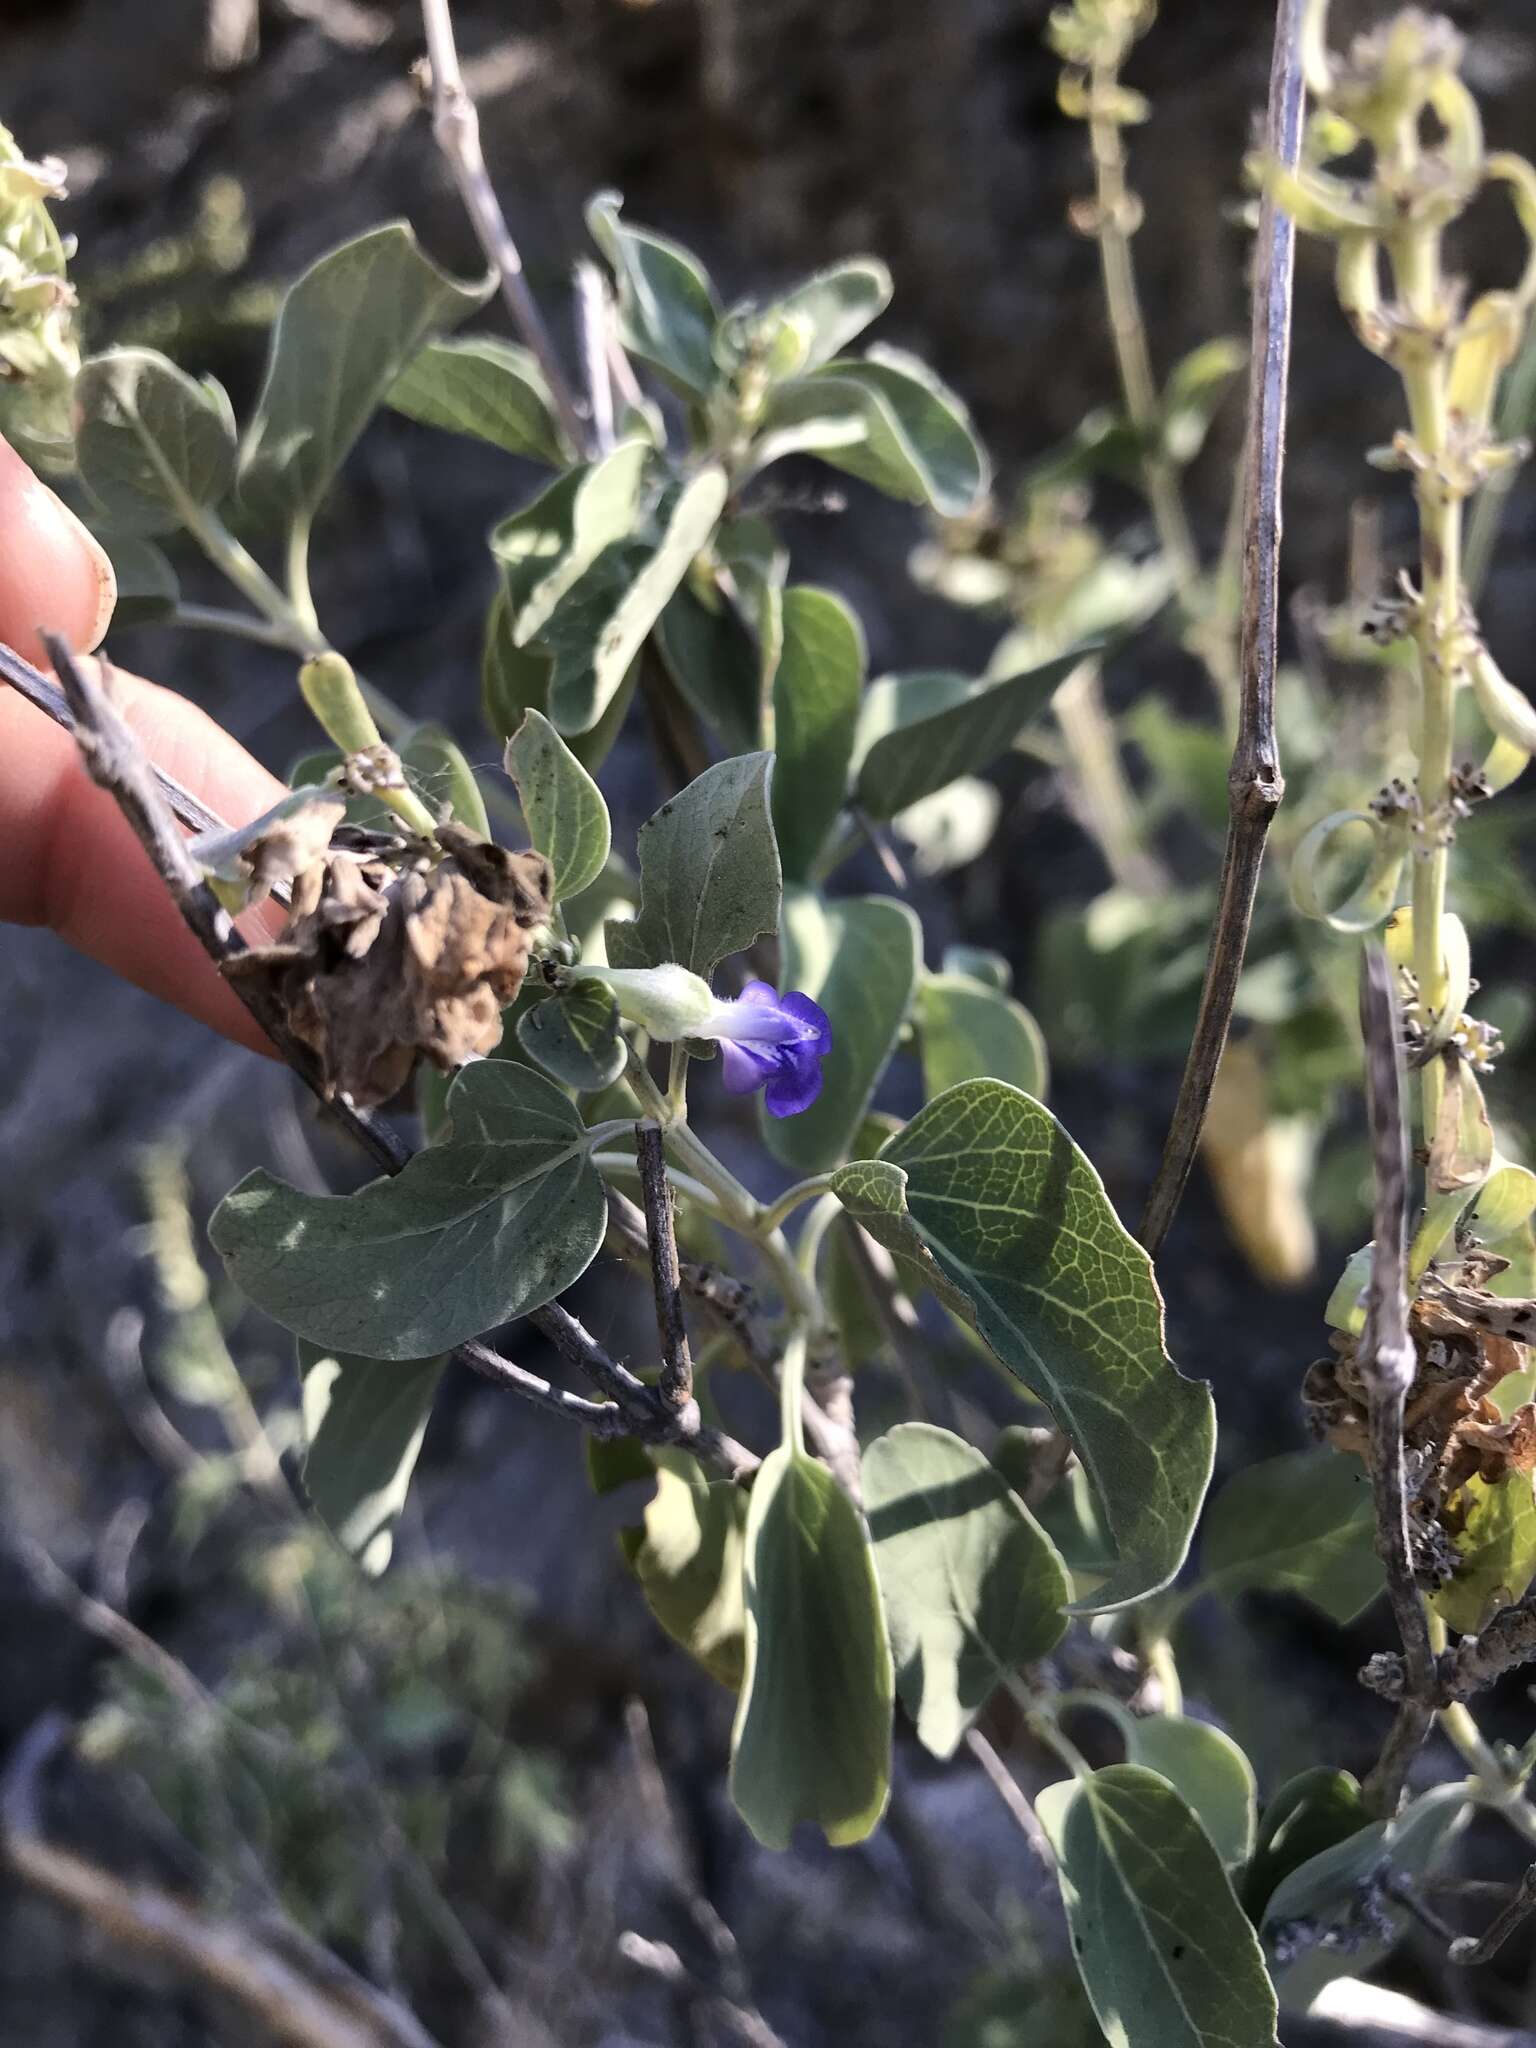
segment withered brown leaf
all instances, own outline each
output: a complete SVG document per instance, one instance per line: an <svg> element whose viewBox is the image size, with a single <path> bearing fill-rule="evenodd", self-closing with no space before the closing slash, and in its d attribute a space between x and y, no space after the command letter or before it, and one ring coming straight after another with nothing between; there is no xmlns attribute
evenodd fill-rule
<svg viewBox="0 0 1536 2048"><path fill-rule="evenodd" d="M550 916L552 879L548 861L536 852L510 852L453 826L438 835L449 855L434 868L414 865L398 875L383 862L335 849L297 881L288 925L273 946L252 949L226 963L227 974L265 976L282 1005L292 1032L319 1055L327 1094L345 1094L358 1107L376 1106L400 1090L422 1055L446 1072L495 1049L501 1034L501 1009L515 999L525 976L533 934Z"/></svg>

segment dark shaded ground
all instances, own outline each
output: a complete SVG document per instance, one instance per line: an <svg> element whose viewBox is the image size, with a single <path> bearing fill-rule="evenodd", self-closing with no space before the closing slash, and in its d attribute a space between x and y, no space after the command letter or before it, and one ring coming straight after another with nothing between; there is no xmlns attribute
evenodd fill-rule
<svg viewBox="0 0 1536 2048"><path fill-rule="evenodd" d="M695 243L728 291L768 285L842 253L876 250L897 276L888 337L924 351L972 404L1004 471L1049 444L1112 389L1092 248L1063 227L1065 203L1084 186L1081 131L1057 115L1042 0L871 5L871 0L572 0L514 10L466 1L456 9L489 157L540 291L558 305L586 194L617 184L635 213ZM418 1490L425 1538L477 1574L526 1586L552 1658L544 1712L570 1748L582 1855L539 1886L512 1938L531 1985L517 2040L620 2044L723 2039L666 1988L614 1960L622 1927L683 1943L647 1788L620 1733L622 1700L642 1691L715 1906L737 1933L753 1995L792 2048L851 2038L870 2048L930 2043L963 1985L1013 1955L1013 1902L1036 1892L1039 1872L982 1779L904 1755L893 1823L864 1852L772 1858L752 1847L723 1800L728 1704L667 1652L623 1577L571 1440L541 1419L469 1384L451 1388L432 1424ZM107 1318L123 1303L148 1303L133 1157L147 1139L181 1135L204 1208L253 1163L302 1173L306 1147L328 1152L280 1073L225 1047L36 934L0 942L0 1522L89 1576L92 1542L122 1500L159 1483L126 1434L99 1367ZM86 300L156 238L185 234L212 179L237 178L251 215L247 278L279 281L349 232L406 213L443 260L470 270L474 253L404 74L418 46L414 9L325 0L261 7L259 51L235 69L210 69L208 0L62 4L4 9L0 109L31 148L69 159ZM333 637L394 696L474 737L479 634L491 582L483 532L528 486L503 459L392 420L371 434L317 543L317 596ZM1245 323L1235 169L1265 77L1270 10L1256 0L1195 8L1172 1L1132 74L1156 108L1134 164L1150 221L1137 246L1158 362ZM1317 1345L1332 1255L1299 1296L1266 1296L1225 1245L1203 1184L1193 1191L1164 1263L1174 1355L1215 1382L1228 1446L1261 1452L1300 1440L1294 1382ZM1289 581L1338 584L1348 496L1362 489L1389 499L1388 537L1404 532L1404 498L1358 459L1394 426L1392 379L1345 342L1316 249L1302 259L1287 547ZM59 1915L0 1893L0 2043L6 2048L166 2048L246 2037L161 1978L122 1979ZM1337 1729L1348 1763L1367 1760L1376 1727L1350 1676L1380 1623L1346 1643L1276 1605L1246 1634L1212 1614L1193 1661L1204 1689L1250 1743L1264 1783L1319 1755L1317 1727ZM979 663L992 634L893 576L917 522L861 495L846 520L797 522L795 574L840 588L864 617L874 666ZM186 689L280 768L304 738L281 656L146 631L116 640L119 658ZM84 1707L100 1653L0 1551L0 1745L48 1706ZM1033 918L1048 897L1099 887L1093 856L1037 790L1014 806L994 854L1007 885L969 893L1029 984ZM249 401L260 356L224 281L206 275L118 290L98 317L97 342L176 313L171 352ZM1142 1068L1067 1080L1057 1105L1130 1214L1151 1176L1176 1075ZM1524 0L1458 8L1496 143L1536 148L1536 43ZM220 1642L218 1567L183 1573L153 1529L142 1545L133 1598L195 1666ZM1519 650L1536 633L1536 594L1523 566L1536 533L1536 492L1517 489L1484 615L1497 648ZM601 1264L583 1290L593 1326L620 1346L645 1305L615 1267ZM615 758L609 778L620 844L650 807L650 758L638 735ZM1235 419L1227 415L1197 479L1196 509L1208 541L1218 533ZM965 912L960 893L935 907L934 937Z"/></svg>

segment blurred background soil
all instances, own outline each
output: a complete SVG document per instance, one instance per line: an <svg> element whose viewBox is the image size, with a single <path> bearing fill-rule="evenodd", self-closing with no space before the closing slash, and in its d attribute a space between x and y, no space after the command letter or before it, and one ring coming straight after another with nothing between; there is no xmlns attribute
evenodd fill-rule
<svg viewBox="0 0 1536 2048"><path fill-rule="evenodd" d="M1043 0L527 0L454 8L488 158L541 299L563 320L584 198L615 185L635 216L696 246L729 298L864 250L891 264L897 293L881 335L921 352L968 401L1007 481L1114 391L1093 247L1064 224L1085 179L1082 129L1058 114ZM792 2048L854 2039L864 2048L998 2048L1046 2035L988 2030L988 1976L1012 1972L1040 1870L984 1779L967 1764L943 1772L904 1743L891 1824L860 1852L765 1855L730 1814L722 1782L730 1703L664 1642L622 1572L612 1532L625 1513L590 1497L577 1442L524 1407L469 1382L449 1384L433 1418L400 1550L521 1591L537 1659L520 1734L559 1760L573 1849L543 1853L486 1935L521 1960L514 2040L565 2047L739 2039L696 1993L717 1965L697 1899L733 1929L744 1993ZM404 214L439 260L467 274L477 258L407 72L421 45L415 8L369 0L14 0L0 8L0 112L29 152L65 158L91 344L148 339L249 405L260 369L265 293L349 233ZM38 934L6 931L0 950L0 1751L50 1707L78 1716L97 1701L106 1651L39 1582L27 1541L91 1584L122 1504L159 1502L166 1476L126 1427L103 1364L116 1312L164 1313L144 1251L143 1147L183 1146L197 1215L256 1163L301 1180L352 1172L277 1069L226 1046ZM476 710L481 626L493 583L484 532L535 484L504 456L387 417L366 436L316 539L316 594L331 637L400 702L450 723L478 762L488 757ZM1272 10L1260 0L1169 1L1128 74L1154 108L1130 144L1148 221L1136 244L1155 358L1164 368L1208 335L1247 331L1238 167L1265 84ZM1229 1247L1199 1180L1162 1261L1174 1357L1215 1384L1227 1459L1302 1442L1296 1383L1319 1341L1339 1244L1304 1289L1268 1294ZM1315 244L1300 261L1285 555L1286 585L1340 594L1350 498L1382 499L1388 552L1408 539L1407 494L1360 459L1396 425L1394 380L1346 339ZM11 2048L177 2048L256 2037L163 1973L128 1970L65 1916L0 1886L0 2045ZM1196 1619L1193 1676L1251 1747L1264 1784L1318 1757L1318 1727L1339 1731L1334 1763L1366 1761L1380 1720L1351 1679L1381 1620L1346 1639L1283 1604L1256 1602L1241 1635L1226 1615ZM918 517L854 490L846 516L796 516L794 574L843 592L864 620L872 668L981 665L998 630L919 592L897 568L922 533ZM931 934L1000 946L1030 1002L1034 928L1048 903L1094 894L1105 878L1040 772L1007 771L1005 825L980 870L933 891ZM116 657L195 696L280 772L306 738L285 656L208 637L143 630L113 636ZM132 1615L204 1675L239 1646L246 1611L231 1543L175 1544L152 1514L126 1590ZM1132 1221L1154 1167L1178 1071L1156 1062L1068 1075L1055 1103ZM1528 0L1455 6L1493 143L1536 152L1536 30ZM1484 616L1514 679L1536 634L1536 491L1515 489ZM583 1313L621 1349L644 1344L647 1301L606 1259L582 1285ZM1227 406L1191 484L1206 551L1219 539L1240 408ZM637 730L605 775L621 847L654 802L651 755ZM704 1957L694 1991L619 1954L625 1929ZM263 1385L287 1370L274 1332L241 1325L236 1355ZM138 1836L109 1803L81 1822L108 1853ZM652 1739L680 1819L677 1839L659 1822ZM1199 696L1179 657L1160 655L1159 686ZM1529 951L1507 943L1498 972L1528 980ZM1473 267L1501 230L1473 222Z"/></svg>

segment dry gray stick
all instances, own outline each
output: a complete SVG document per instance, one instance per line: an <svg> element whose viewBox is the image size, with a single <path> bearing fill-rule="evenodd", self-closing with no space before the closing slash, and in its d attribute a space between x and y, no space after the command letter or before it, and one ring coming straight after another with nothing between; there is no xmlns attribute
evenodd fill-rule
<svg viewBox="0 0 1536 2048"><path fill-rule="evenodd" d="M1388 1816L1396 1812L1410 1767L1427 1734L1435 1712L1438 1676L1424 1605L1416 1583L1412 1558L1403 1430L1406 1397L1416 1375L1416 1353L1409 1334L1406 1260L1407 1146L1403 1114L1401 1032L1390 966L1380 945L1372 941L1362 952L1360 1002L1376 1194L1372 1259L1364 1326L1356 1350L1356 1366L1368 1397L1377 1549L1385 1568L1389 1598L1403 1646L1405 1686L1394 1725L1363 1790L1370 1806Z"/></svg>
<svg viewBox="0 0 1536 2048"><path fill-rule="evenodd" d="M1155 1259L1172 1222L1195 1158L1227 1037L1246 948L1268 828L1284 792L1275 722L1274 692L1279 614L1279 562L1285 417L1289 368L1294 225L1267 194L1262 205L1258 235L1245 461L1239 731L1228 777L1229 821L1216 913L1197 1021L1162 1159L1142 1218L1140 1241ZM1299 156L1305 93L1301 74L1300 33L1304 0L1278 0L1266 126L1266 155L1291 166Z"/></svg>
<svg viewBox="0 0 1536 2048"><path fill-rule="evenodd" d="M167 798L137 740L98 681L58 635L41 633L61 680L71 727L89 774L115 798L184 919L216 964L245 950L243 941L206 883L181 834ZM736 1483L748 1479L760 1463L753 1453L703 1423L693 1402L676 1412L663 1406L653 1390L616 1363L571 1313L552 1301L528 1317L567 1358L613 1398L596 1404L559 1389L478 1341L459 1346L452 1355L469 1368L536 1405L573 1419L598 1436L635 1435L648 1442L681 1444L717 1465ZM330 1112L386 1172L398 1173L412 1157L409 1147L383 1121L325 1097L318 1065L310 1049L292 1036L276 999L241 982L237 990L280 1054ZM228 829L216 818L209 829ZM102 679L111 672L103 659Z"/></svg>
<svg viewBox="0 0 1536 2048"><path fill-rule="evenodd" d="M1498 1612L1478 1636L1463 1637L1441 1663L1441 1704L1463 1701L1493 1685L1509 1671L1536 1660L1536 1589L1517 1603Z"/></svg>
<svg viewBox="0 0 1536 2048"><path fill-rule="evenodd" d="M666 1174L662 1131L656 1123L644 1120L636 1126L637 1151L662 1360L659 1389L663 1400L675 1413L692 1400L693 1370L683 1309L680 1270L675 1230L674 1193Z"/></svg>
<svg viewBox="0 0 1536 2048"><path fill-rule="evenodd" d="M1499 1951L1510 1936L1536 1912L1536 1864L1532 1864L1513 1889L1503 1906L1481 1936L1460 1938L1452 1942L1448 1954L1448 1961L1461 1966L1478 1966L1487 1962Z"/></svg>
<svg viewBox="0 0 1536 2048"><path fill-rule="evenodd" d="M0 1788L0 1850L24 1883L85 1916L96 1929L138 1953L159 1956L236 2002L290 2048L438 2048L414 2014L357 1978L289 1922L282 1923L282 1954L244 1923L219 1918L153 1884L116 1875L45 1839L38 1814L38 1784L43 1771L68 1734L63 1718L50 1713L37 1722L17 1746Z"/></svg>
<svg viewBox="0 0 1536 2048"><path fill-rule="evenodd" d="M529 288L521 260L487 171L481 146L478 113L465 86L457 52L449 0L421 0L431 75L434 136L447 162L481 247L497 276L504 301L519 333L537 358L555 410L574 452L585 452L589 436L545 323Z"/></svg>

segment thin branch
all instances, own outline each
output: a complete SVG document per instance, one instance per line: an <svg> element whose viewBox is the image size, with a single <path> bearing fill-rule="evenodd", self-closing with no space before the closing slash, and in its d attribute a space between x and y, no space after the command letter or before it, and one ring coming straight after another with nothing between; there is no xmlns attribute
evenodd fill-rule
<svg viewBox="0 0 1536 2048"><path fill-rule="evenodd" d="M1407 1243L1408 1167L1402 1096L1401 1032L1391 970L1381 946L1373 942L1364 949L1361 964L1360 1004L1376 1194L1371 1272L1364 1325L1356 1350L1356 1367L1368 1398L1377 1551L1384 1564L1390 1602L1403 1646L1406 1685L1395 1723L1364 1789L1369 1804L1388 1816L1396 1811L1409 1769L1433 1722L1438 1675L1426 1614L1413 1569L1403 1431L1404 1409L1418 1361L1408 1330Z"/></svg>
<svg viewBox="0 0 1536 2048"><path fill-rule="evenodd" d="M238 2004L290 2048L436 2048L436 2043L412 2013L355 1976L292 1923L217 1919L198 1905L144 1881L126 1879L45 1840L38 1812L38 1780L69 1732L61 1717L50 1714L39 1720L17 1746L0 1790L0 1850L24 1883L84 1916L96 1929L137 1953L157 1956ZM256 1927L270 1932L268 1939L257 1938ZM281 1954L271 1935L280 1933Z"/></svg>
<svg viewBox="0 0 1536 2048"><path fill-rule="evenodd" d="M244 943L203 878L139 743L111 702L102 683L111 672L103 660L99 682L58 635L42 633L63 684L70 725L89 773L115 798L188 925L216 965L244 951ZM680 1444L719 1466L734 1482L747 1480L760 1463L753 1453L702 1422L695 1402L676 1411L664 1405L655 1390L617 1364L569 1312L550 1302L529 1317L567 1357L613 1398L596 1404L560 1390L479 1342L458 1346L453 1356L471 1369L538 1405L577 1421L599 1436L635 1435L648 1442ZM384 1122L325 1096L318 1065L310 1049L292 1036L277 999L242 980L235 986L281 1055L322 1104L388 1174L401 1171L413 1154ZM209 829L227 830L223 820L213 817Z"/></svg>
<svg viewBox="0 0 1536 2048"><path fill-rule="evenodd" d="M610 453L615 445L614 396L609 348L610 312L606 283L597 265L583 258L575 266L579 337L592 426L593 450L599 457Z"/></svg>
<svg viewBox="0 0 1536 2048"><path fill-rule="evenodd" d="M681 1287L698 1310L722 1333L738 1345L752 1367L771 1372L777 1354L759 1315L757 1300L749 1284L710 1266L680 1259L679 1274ZM633 1266L648 1269L651 1256L645 1215L623 1192L609 1185L605 1190L608 1204L610 1249Z"/></svg>
<svg viewBox="0 0 1536 2048"><path fill-rule="evenodd" d="M1195 1158L1230 1024L1246 947L1268 828L1285 792L1275 725L1274 689L1279 615L1279 562L1285 417L1289 368L1294 225L1266 194L1260 213L1245 461L1240 704L1238 736L1229 773L1229 821L1217 909L1195 1030L1161 1163L1141 1222L1140 1240L1154 1258L1167 1236ZM1298 159L1305 98L1300 65L1300 29L1304 0L1278 0L1265 145L1269 158L1292 166Z"/></svg>
<svg viewBox="0 0 1536 2048"><path fill-rule="evenodd" d="M588 433L550 335L528 285L521 260L487 170L481 146L478 112L462 78L449 0L421 0L431 77L434 137L447 162L480 245L497 276L504 301L520 334L539 362L555 410L572 448L579 452L587 447Z"/></svg>
<svg viewBox="0 0 1536 2048"><path fill-rule="evenodd" d="M1536 1589L1517 1603L1501 1610L1484 1628L1480 1635L1463 1637L1442 1663L1442 1704L1463 1701L1495 1684L1507 1672L1536 1660Z"/></svg>
<svg viewBox="0 0 1536 2048"><path fill-rule="evenodd" d="M1536 1864L1532 1864L1514 1888L1503 1906L1480 1937L1460 1937L1452 1942L1448 1954L1448 1961L1461 1966L1479 1966L1491 1960L1512 1934L1536 1912Z"/></svg>
<svg viewBox="0 0 1536 2048"><path fill-rule="evenodd" d="M637 1157L643 1196L659 1340L662 1354L660 1391L668 1406L677 1411L692 1399L693 1371L683 1307L672 1188L666 1174L662 1131L654 1122L644 1121L637 1125Z"/></svg>
<svg viewBox="0 0 1536 2048"><path fill-rule="evenodd" d="M965 1736L966 1745L1024 1836L1032 1852L1047 1874L1054 1879L1057 1867L1054 1851L1031 1803L1006 1763L986 1737L973 1726Z"/></svg>
<svg viewBox="0 0 1536 2048"><path fill-rule="evenodd" d="M67 731L74 732L75 722L62 689L9 646L0 642L0 679ZM222 820L174 778L156 768L151 770L159 791L179 822L195 833L227 829Z"/></svg>

